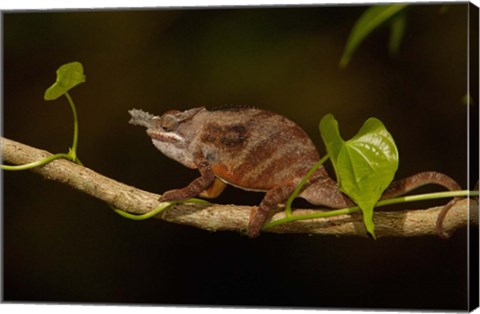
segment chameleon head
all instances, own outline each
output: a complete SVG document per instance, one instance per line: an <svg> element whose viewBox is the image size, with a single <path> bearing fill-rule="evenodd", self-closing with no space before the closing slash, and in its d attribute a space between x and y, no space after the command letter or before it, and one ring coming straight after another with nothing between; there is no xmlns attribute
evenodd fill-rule
<svg viewBox="0 0 480 314"><path fill-rule="evenodd" d="M130 124L139 125L147 127L146 133L150 136L155 147L168 157L181 163L190 168L196 168L193 156L189 147L192 140L196 135L195 123L199 123L193 118L200 112L206 110L204 107L200 107L187 110L182 112L175 110L168 111L160 116L155 116L138 109L133 109L129 111L131 117Z"/></svg>

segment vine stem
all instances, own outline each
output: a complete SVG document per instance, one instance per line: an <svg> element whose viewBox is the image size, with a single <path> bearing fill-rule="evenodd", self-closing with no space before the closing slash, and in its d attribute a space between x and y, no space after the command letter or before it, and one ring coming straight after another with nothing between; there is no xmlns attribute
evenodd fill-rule
<svg viewBox="0 0 480 314"><path fill-rule="evenodd" d="M82 166L82 164L78 158L76 153L78 144L78 132L79 134L78 128L79 130L78 123L78 117L76 108L72 98L71 97L68 92L64 92L66 93L64 94L68 101L71 109L72 110L73 120L73 135L72 146L68 154L69 154L72 161L78 163Z"/></svg>
<svg viewBox="0 0 480 314"><path fill-rule="evenodd" d="M67 99L69 104L72 111L73 119L73 138L72 145L68 153L58 153L36 161L19 165L0 165L1 170L16 171L26 170L38 167L49 163L57 159L63 158L69 160L78 164L83 165L78 158L76 153L78 144L78 118L76 108L72 99L68 92L65 92L65 96Z"/></svg>
<svg viewBox="0 0 480 314"><path fill-rule="evenodd" d="M64 159L58 159L44 166L30 169L34 172L39 174L48 179L60 182L107 203L122 211L137 215L142 215L153 211L161 206L159 194L149 192L124 184L95 172L90 169ZM159 213L156 217L173 223L181 224L212 231L227 231L244 232L248 224L250 214L252 207L248 206L217 204L204 204L187 203L173 205ZM435 226L437 218L443 206L422 209L407 209L392 211L376 211L375 216L376 233L377 237L408 237L429 235L433 236L437 235ZM361 215L353 214L320 219L314 219L295 222L279 225L265 231L276 233L296 233L326 235L356 236L365 237L366 235ZM450 210L444 222L445 231L451 234L455 231L466 226L478 226L478 203L476 198L459 200ZM51 156L49 152L14 141L0 137L0 146L2 157L5 161L15 165L29 163ZM319 210L305 209L295 209L295 216L312 213L319 213ZM280 212L272 218L278 220L283 218L284 213ZM416 196L407 196L410 200ZM470 196L479 195L471 192Z"/></svg>
<svg viewBox="0 0 480 314"><path fill-rule="evenodd" d="M479 191L462 190L460 191L455 191L439 192L415 195L404 196L390 199L382 200L377 203L375 207L380 207L395 204L427 200L443 198L479 196ZM263 226L263 230L265 230L278 225L290 222L309 219L322 218L349 214L361 211L359 206L352 207L334 210L329 210L325 212L295 215L287 215L284 218L268 222Z"/></svg>
<svg viewBox="0 0 480 314"><path fill-rule="evenodd" d="M329 158L328 154L327 154L323 157L316 163L311 167L307 173L302 179L288 199L285 206L285 213L287 217L291 217L292 215L292 210L291 206L294 200L299 194L301 190L307 181L320 166Z"/></svg>
<svg viewBox="0 0 480 314"><path fill-rule="evenodd" d="M70 160L71 157L70 154L60 153L59 154L55 154L43 159L36 161L20 165L1 165L1 169L11 171L15 171L26 170L41 166L46 164L56 159L64 158Z"/></svg>
<svg viewBox="0 0 480 314"><path fill-rule="evenodd" d="M161 202L158 207L149 212L142 214L132 214L120 209L113 207L115 206L110 206L116 213L125 218L138 221L143 220L149 219L156 216L168 208L172 206L185 203L207 204L211 204L212 203L202 199L193 198L183 201Z"/></svg>

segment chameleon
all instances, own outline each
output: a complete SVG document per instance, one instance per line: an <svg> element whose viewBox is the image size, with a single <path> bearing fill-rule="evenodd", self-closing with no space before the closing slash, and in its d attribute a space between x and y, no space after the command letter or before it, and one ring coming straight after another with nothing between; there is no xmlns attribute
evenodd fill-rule
<svg viewBox="0 0 480 314"><path fill-rule="evenodd" d="M201 175L183 188L169 190L160 197L161 202L187 199L198 196L209 198L218 197L228 184L244 190L266 192L259 205L252 208L246 232L249 237L259 236L263 225L278 211L279 206L286 201L309 170L321 158L309 135L298 125L284 116L263 109L244 107L233 107L216 110L208 110L203 106L182 111L170 110L159 116L137 109L130 110L131 119L130 124L146 127L146 132L156 148L168 157L191 169L197 169ZM313 174L306 183L298 196L312 204L334 208L342 208L354 206L353 200L339 190L337 183L330 176L322 165ZM383 192L382 199L397 197L421 186L429 184L439 185L449 190L460 190L459 184L447 175L433 171L425 171L394 182ZM448 210L457 201L453 198L443 209L437 220L437 232L440 236L449 237L442 229L442 222Z"/></svg>

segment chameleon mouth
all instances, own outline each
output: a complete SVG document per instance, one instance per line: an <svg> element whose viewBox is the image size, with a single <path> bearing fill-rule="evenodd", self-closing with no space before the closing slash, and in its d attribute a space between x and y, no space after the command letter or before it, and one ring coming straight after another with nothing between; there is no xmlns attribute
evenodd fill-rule
<svg viewBox="0 0 480 314"><path fill-rule="evenodd" d="M157 129L149 129L151 128L147 129L147 134L154 140L161 141L159 142L176 143L180 142L184 139L181 136L175 133L171 132L164 132L160 131Z"/></svg>

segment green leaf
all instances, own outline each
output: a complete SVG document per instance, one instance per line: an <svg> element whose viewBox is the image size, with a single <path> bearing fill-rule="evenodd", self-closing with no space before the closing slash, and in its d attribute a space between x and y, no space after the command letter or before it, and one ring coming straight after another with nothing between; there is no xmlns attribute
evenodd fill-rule
<svg viewBox="0 0 480 314"><path fill-rule="evenodd" d="M55 83L50 87L46 91L44 95L44 100L54 100L65 94L69 90L75 86L81 83L85 82L85 76L83 73L83 65L79 62L73 62L62 65L57 71L57 78Z"/></svg>
<svg viewBox="0 0 480 314"><path fill-rule="evenodd" d="M405 12L402 12L392 18L391 24L390 26L391 30L390 32L389 51L391 55L396 55L398 52L400 45L400 44L403 39L406 27L406 16Z"/></svg>
<svg viewBox="0 0 480 314"><path fill-rule="evenodd" d="M343 146L344 142L340 134L339 130L338 123L332 114L328 114L324 116L320 122L320 130L322 138L326 145L328 154L331 159L335 161L338 157L339 153Z"/></svg>
<svg viewBox="0 0 480 314"><path fill-rule="evenodd" d="M347 66L354 52L361 43L371 32L385 23L399 12L405 8L409 4L404 4L399 4L374 6L367 9L360 17L355 24L348 38L339 66L343 68Z"/></svg>
<svg viewBox="0 0 480 314"><path fill-rule="evenodd" d="M333 164L337 179L337 183L340 184L341 177L339 177L337 167L337 163L338 157L345 144L345 142L342 138L339 131L338 123L332 114L328 114L322 118L319 126L321 135L326 147L329 158L331 159Z"/></svg>
<svg viewBox="0 0 480 314"><path fill-rule="evenodd" d="M384 191L391 183L398 168L398 152L392 137L385 127L378 119L372 118L368 119L356 135L350 140L345 142L341 137L338 128L338 123L333 116L329 114L320 121L320 131L335 170L339 189L350 197L362 210L365 225L368 232L374 236L373 209Z"/></svg>

